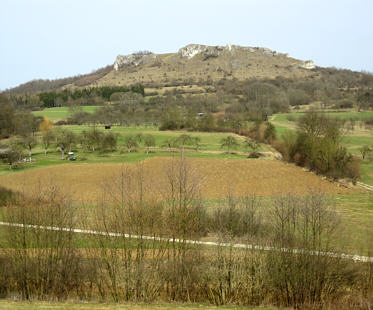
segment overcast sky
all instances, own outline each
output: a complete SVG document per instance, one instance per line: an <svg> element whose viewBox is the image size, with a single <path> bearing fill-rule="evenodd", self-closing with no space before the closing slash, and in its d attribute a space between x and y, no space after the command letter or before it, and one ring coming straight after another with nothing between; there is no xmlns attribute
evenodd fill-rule
<svg viewBox="0 0 373 310"><path fill-rule="evenodd" d="M93 70L113 63L118 54L124 55L140 50L148 50L158 53L175 52L181 47L191 43L197 43L211 45L225 45L229 43L246 46L262 46L281 52L287 52L293 57L305 60L312 59L318 66L332 66L373 72L373 0L186 0L57 0L1 0L0 35L0 91L34 79L51 79L87 73Z"/></svg>

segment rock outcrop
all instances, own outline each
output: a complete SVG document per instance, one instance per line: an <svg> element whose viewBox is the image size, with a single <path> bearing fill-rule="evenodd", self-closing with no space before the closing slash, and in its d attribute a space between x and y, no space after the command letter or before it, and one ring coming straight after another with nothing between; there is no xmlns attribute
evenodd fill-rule
<svg viewBox="0 0 373 310"><path fill-rule="evenodd" d="M196 55L206 51L208 50L208 46L204 45L196 44L190 44L180 49L179 49L178 53L181 57L192 58Z"/></svg>
<svg viewBox="0 0 373 310"><path fill-rule="evenodd" d="M316 68L316 67L313 61L311 60L306 60L308 61L304 61L300 64L299 65L300 68L302 68L310 70Z"/></svg>
<svg viewBox="0 0 373 310"><path fill-rule="evenodd" d="M268 48L260 47L247 47L236 45L228 44L225 46L211 46L196 44L191 44L179 49L178 54L182 57L190 59L199 54L203 54L207 56L211 56L215 57L220 56L223 51L227 51L232 53L232 54L236 51L244 51L248 52L253 53L257 52L266 56L289 56L286 54L279 53Z"/></svg>
<svg viewBox="0 0 373 310"><path fill-rule="evenodd" d="M149 52L147 53L134 53L126 56L122 56L122 55L117 56L116 60L114 64L114 69L117 71L123 67L128 66L138 66L138 65L150 63L152 61L157 58L157 55Z"/></svg>
<svg viewBox="0 0 373 310"><path fill-rule="evenodd" d="M199 60L217 59L221 58L221 63L217 63L215 72L220 72L234 70L242 70L242 68L248 68L257 62L270 71L270 68L283 68L287 67L300 68L310 70L316 68L312 60L302 61L296 59L290 58L288 54L280 53L265 47L250 47L228 44L225 46L211 46L199 44L189 44L179 49L177 54L173 54L171 58L161 54L157 55L150 52L142 52L134 53L126 56L118 55L114 64L114 70L117 71L129 67L136 67L144 64L150 67L161 67L162 63L168 66L176 66L185 60L189 60L196 57ZM218 70L218 68L223 68L225 65L225 69ZM178 71L174 69L173 71Z"/></svg>

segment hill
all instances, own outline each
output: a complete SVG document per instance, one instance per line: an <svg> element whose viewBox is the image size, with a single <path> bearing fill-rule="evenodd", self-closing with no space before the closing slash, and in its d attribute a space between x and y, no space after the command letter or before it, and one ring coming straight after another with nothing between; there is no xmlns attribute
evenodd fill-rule
<svg viewBox="0 0 373 310"><path fill-rule="evenodd" d="M155 54L148 52L142 52L136 53L126 56L118 56L115 61L113 70L97 81L97 85L125 85L137 83L141 83L145 85L156 83L166 85L172 81L183 82L190 84L201 81L217 81L225 78L243 80L254 77L259 78L276 78L278 75L286 78L301 78L309 76L314 76L318 74L315 66L312 61L303 61L292 58L286 54L278 53L267 48L251 47L245 47L233 45L221 46L210 46L195 44L191 44L179 49L178 53L164 54Z"/></svg>
<svg viewBox="0 0 373 310"><path fill-rule="evenodd" d="M126 56L119 55L113 64L95 71L89 74L53 80L34 80L5 91L9 94L16 94L90 86L108 86L131 85L140 83L149 87L166 86L172 84L192 85L198 83L207 84L224 79L234 79L243 80L255 77L259 79L269 78L273 79L279 76L292 79L296 78L313 77L321 75L318 69L311 61L302 61L291 57L287 54L279 53L268 48L254 47L246 47L234 45L218 46L209 46L197 44L190 44L179 49L178 53L156 54L146 51L137 52Z"/></svg>

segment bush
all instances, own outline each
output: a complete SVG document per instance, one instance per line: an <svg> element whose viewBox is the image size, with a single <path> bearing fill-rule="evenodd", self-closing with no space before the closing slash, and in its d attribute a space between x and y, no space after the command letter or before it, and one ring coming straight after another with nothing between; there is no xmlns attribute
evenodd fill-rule
<svg viewBox="0 0 373 310"><path fill-rule="evenodd" d="M257 158L260 158L260 154L257 152L251 152L248 156L248 158L255 158L253 159Z"/></svg>
<svg viewBox="0 0 373 310"><path fill-rule="evenodd" d="M357 157L353 157L351 161L347 164L346 169L346 176L352 180L354 184L356 183L357 179L359 179L361 176L360 165L360 161Z"/></svg>
<svg viewBox="0 0 373 310"><path fill-rule="evenodd" d="M295 122L297 120L295 116L291 115L289 115L286 117L288 121L293 122Z"/></svg>
<svg viewBox="0 0 373 310"><path fill-rule="evenodd" d="M283 144L277 148L283 155L285 159L300 166L304 166L318 173L335 179L348 177L356 181L359 176L358 162L353 159L352 155L348 153L346 148L341 143L344 126L343 122L337 119L332 119L320 114L311 112L305 115L298 120L298 128L296 134L286 134L283 138Z"/></svg>
<svg viewBox="0 0 373 310"><path fill-rule="evenodd" d="M3 206L7 204L7 202L8 202L12 201L14 197L14 193L10 190L0 186L0 206Z"/></svg>
<svg viewBox="0 0 373 310"><path fill-rule="evenodd" d="M353 102L350 101L346 99L336 103L333 107L333 108L338 109L344 109L353 108Z"/></svg>

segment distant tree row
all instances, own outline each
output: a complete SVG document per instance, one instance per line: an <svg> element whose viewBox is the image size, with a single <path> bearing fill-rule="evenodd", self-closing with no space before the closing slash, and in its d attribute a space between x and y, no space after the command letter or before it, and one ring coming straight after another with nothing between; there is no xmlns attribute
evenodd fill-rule
<svg viewBox="0 0 373 310"><path fill-rule="evenodd" d="M0 95L0 140L4 138L8 138L12 135L19 135L23 136L34 135L35 132L39 130L39 126L43 118L34 117L30 112L24 111L20 112L15 110L13 106L7 97L1 94Z"/></svg>
<svg viewBox="0 0 373 310"><path fill-rule="evenodd" d="M130 92L137 93L144 96L144 87L141 85L135 85L130 87L114 86L92 87L80 89L78 88L73 90L67 89L60 91L51 91L41 92L35 95L14 95L10 97L15 106L26 107L33 107L37 106L47 108L58 106L66 106L74 104L77 105L101 105L105 103L105 101L109 101L112 94L120 92L123 93Z"/></svg>

